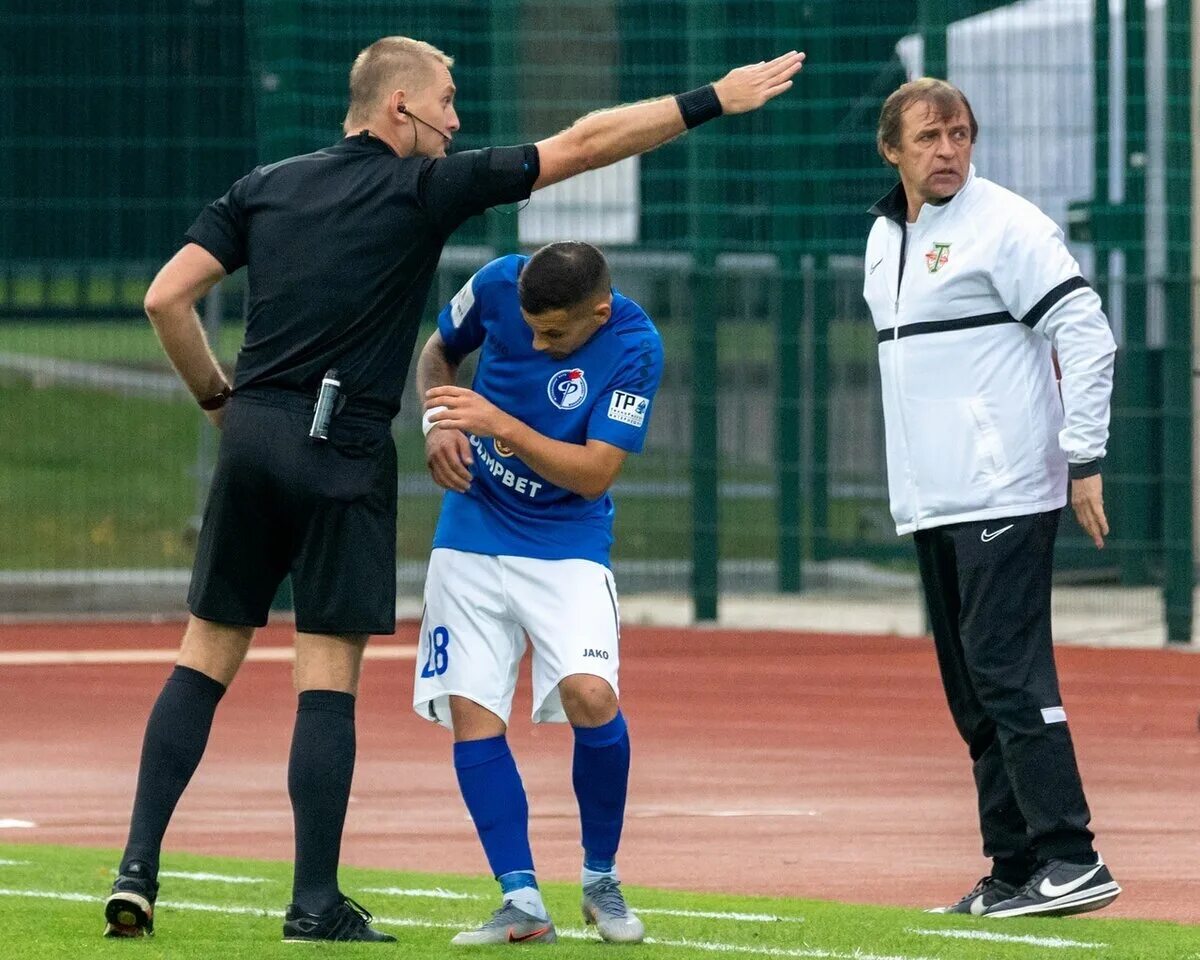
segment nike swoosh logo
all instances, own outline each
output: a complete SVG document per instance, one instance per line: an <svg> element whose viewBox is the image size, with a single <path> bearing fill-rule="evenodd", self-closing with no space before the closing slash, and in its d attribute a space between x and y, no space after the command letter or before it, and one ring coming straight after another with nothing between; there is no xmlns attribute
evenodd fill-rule
<svg viewBox="0 0 1200 960"><path fill-rule="evenodd" d="M513 929L509 929L509 943L518 943L527 941L542 936L548 932L551 927L545 926L527 934L519 936L515 935Z"/></svg>
<svg viewBox="0 0 1200 960"><path fill-rule="evenodd" d="M869 269L869 273L873 274L876 269L881 263L883 258L878 259Z"/></svg>
<svg viewBox="0 0 1200 960"><path fill-rule="evenodd" d="M1013 523L990 533L985 528L981 533L981 541L985 543L990 542L1009 530L1015 525Z"/></svg>
<svg viewBox="0 0 1200 960"><path fill-rule="evenodd" d="M970 912L972 915L981 916L986 912L986 906L984 896L980 895L975 898L971 903Z"/></svg>
<svg viewBox="0 0 1200 960"><path fill-rule="evenodd" d="M1102 864L1099 864L1087 873L1067 883L1060 885L1053 884L1048 877L1043 880L1038 889L1041 894L1049 898L1056 898L1071 893L1089 881L1101 868Z"/></svg>

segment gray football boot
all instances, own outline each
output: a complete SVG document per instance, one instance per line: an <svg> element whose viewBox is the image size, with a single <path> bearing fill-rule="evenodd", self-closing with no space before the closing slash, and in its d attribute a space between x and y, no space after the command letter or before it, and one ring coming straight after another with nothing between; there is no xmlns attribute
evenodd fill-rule
<svg viewBox="0 0 1200 960"><path fill-rule="evenodd" d="M640 919L629 909L621 892L620 882L607 876L583 888L582 908L583 918L588 925L595 925L603 940L616 943L639 943L645 938L645 928Z"/></svg>
<svg viewBox="0 0 1200 960"><path fill-rule="evenodd" d="M554 924L550 919L542 920L522 910L510 901L506 900L487 922L477 929L458 933L450 942L454 945L480 945L542 943L555 943L557 939Z"/></svg>

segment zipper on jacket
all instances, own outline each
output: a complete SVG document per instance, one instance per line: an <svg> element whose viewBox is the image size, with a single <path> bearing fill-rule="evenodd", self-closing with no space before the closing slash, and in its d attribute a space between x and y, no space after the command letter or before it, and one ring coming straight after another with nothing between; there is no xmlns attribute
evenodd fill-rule
<svg viewBox="0 0 1200 960"><path fill-rule="evenodd" d="M892 352L893 373L896 395L896 406L902 432L906 471L908 475L912 513L911 520L919 530L918 518L919 514L918 495L916 477L913 470L907 425L904 413L904 403L901 388L901 373L899 359L899 302L907 251L908 234L907 223L902 220L900 224L902 234L898 269L897 286L893 317L893 336L894 346Z"/></svg>
<svg viewBox="0 0 1200 960"><path fill-rule="evenodd" d="M907 224L901 221L901 225L902 236L900 249L896 295L894 307L894 320L898 318L899 299L905 264L908 237ZM898 339L898 328L894 323L894 339Z"/></svg>

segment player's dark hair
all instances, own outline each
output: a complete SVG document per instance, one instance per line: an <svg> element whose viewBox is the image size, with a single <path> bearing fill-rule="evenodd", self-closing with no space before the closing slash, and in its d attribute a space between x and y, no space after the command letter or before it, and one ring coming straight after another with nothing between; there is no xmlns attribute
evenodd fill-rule
<svg viewBox="0 0 1200 960"><path fill-rule="evenodd" d="M950 120L960 108L965 108L969 121L971 144L975 144L978 133L978 124L969 102L961 90L944 80L928 77L923 77L903 84L889 96L882 107L877 130L877 150L881 158L890 166L895 166L888 160L884 148L898 149L900 145L903 115L910 105L917 102L926 103L942 122Z"/></svg>
<svg viewBox="0 0 1200 960"><path fill-rule="evenodd" d="M520 303L526 313L536 316L551 310L566 309L576 306L590 296L606 294L612 285L607 262L599 249L589 243L578 241L561 241L544 246L533 255L521 271L518 284Z"/></svg>

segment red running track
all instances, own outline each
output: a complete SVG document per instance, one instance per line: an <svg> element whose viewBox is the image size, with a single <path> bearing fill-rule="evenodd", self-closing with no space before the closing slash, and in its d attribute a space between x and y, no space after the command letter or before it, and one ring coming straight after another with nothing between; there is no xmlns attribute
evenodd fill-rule
<svg viewBox="0 0 1200 960"><path fill-rule="evenodd" d="M944 706L930 644L897 638L637 628L624 630L622 693L633 736L634 770L620 867L628 883L921 906L949 902L986 872L977 837L970 764ZM1106 914L1200 922L1200 823L1195 813L1200 791L1200 658L1183 651L1060 649L1064 693L1101 848L1126 892ZM5 841L122 845L143 725L169 664L149 665L0 666L0 817L34 821L36 829L0 831ZM346 863L395 869L485 873L485 862L457 792L447 732L418 719L410 710L412 660L368 662L359 702L359 759L344 849ZM248 663L221 705L207 755L166 837L168 849L286 859L292 837L285 771L294 703L289 671L283 663ZM542 875L565 880L577 877L580 852L570 776L571 737L566 727L531 727L528 692L518 696L511 737L530 796L535 857ZM0 650L168 649L177 643L179 624L0 626ZM288 644L288 627L262 630L255 646ZM401 624L398 635L376 643L415 643L416 625Z"/></svg>

